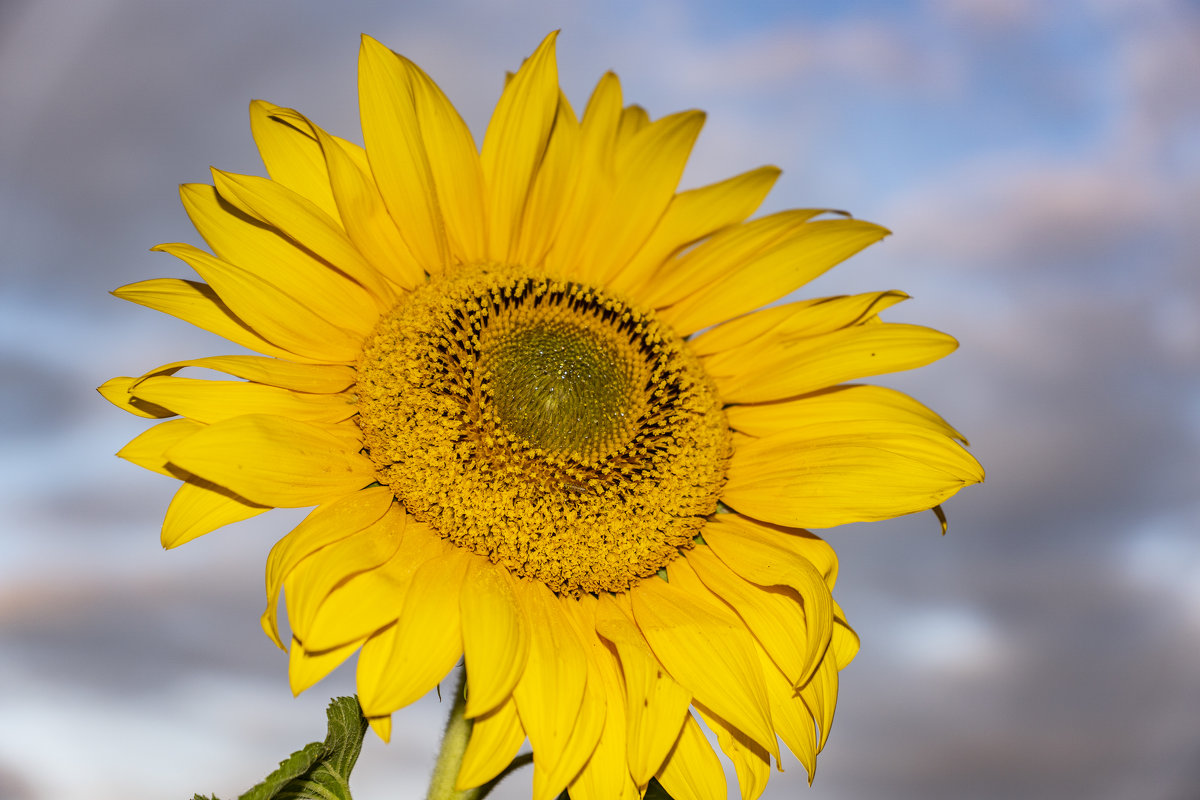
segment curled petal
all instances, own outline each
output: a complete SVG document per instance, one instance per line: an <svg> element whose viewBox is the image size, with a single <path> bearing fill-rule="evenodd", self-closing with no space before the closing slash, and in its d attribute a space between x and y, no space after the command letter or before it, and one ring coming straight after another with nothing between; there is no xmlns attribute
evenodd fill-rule
<svg viewBox="0 0 1200 800"><path fill-rule="evenodd" d="M573 625L567 618L557 598L542 584L530 581L521 581L519 596L530 624L530 649L526 667L513 693L522 724L535 751L543 754L543 770L553 771L558 755L563 753L582 707L587 679L587 655Z"/></svg>
<svg viewBox="0 0 1200 800"><path fill-rule="evenodd" d="M300 507L322 503L361 489L374 481L374 467L358 450L359 444L331 427L260 414L252 414L234 418L206 427L172 447L167 454L168 460L186 471L229 489L253 502L278 507Z"/></svg>
<svg viewBox="0 0 1200 800"><path fill-rule="evenodd" d="M723 800L727 797L725 776L720 762L695 719L689 713L678 739L657 775L659 781L670 796L676 800Z"/></svg>
<svg viewBox="0 0 1200 800"><path fill-rule="evenodd" d="M658 659L678 682L690 691L696 700L717 711L753 739L772 752L777 752L768 704L752 637L742 622L725 606L718 603L696 578L686 582L687 568L682 558L668 568L669 583L656 578L644 579L631 591L635 621Z"/></svg>
<svg viewBox="0 0 1200 800"><path fill-rule="evenodd" d="M968 485L984 480L982 467L959 443L922 425L889 422L830 422L799 428L784 435L738 441L729 469L723 500L737 511L758 519L789 526L823 528L854 522L884 519L932 508Z"/></svg>
<svg viewBox="0 0 1200 800"><path fill-rule="evenodd" d="M688 714L691 694L674 680L658 662L642 634L631 618L610 595L602 595L598 603L596 626L598 633L613 644L617 651L625 687L625 713L627 728L627 763L634 782L643 787L657 771L678 738L680 730Z"/></svg>
<svg viewBox="0 0 1200 800"><path fill-rule="evenodd" d="M515 702L511 696L498 706L474 719L470 737L455 786L457 792L483 785L497 776L511 763L526 738L518 715Z"/></svg>
<svg viewBox="0 0 1200 800"><path fill-rule="evenodd" d="M465 714L469 719L491 710L507 699L523 672L529 651L530 630L524 612L517 599L517 588L506 570L497 568L483 558L473 560L468 570L460 600L465 658L471 677Z"/></svg>
<svg viewBox="0 0 1200 800"><path fill-rule="evenodd" d="M374 486L338 499L315 509L293 530L277 542L268 556L266 570L266 595L269 603L261 618L264 632L282 648L278 630L276 609L280 590L285 579L300 562L320 549L360 531L378 522L392 506L393 498L389 489ZM404 516L392 516L388 524L404 525Z"/></svg>

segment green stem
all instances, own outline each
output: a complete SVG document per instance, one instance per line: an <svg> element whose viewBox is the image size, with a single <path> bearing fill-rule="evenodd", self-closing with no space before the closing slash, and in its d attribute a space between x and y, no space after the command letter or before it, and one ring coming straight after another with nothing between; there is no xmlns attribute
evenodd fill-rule
<svg viewBox="0 0 1200 800"><path fill-rule="evenodd" d="M478 800L482 786L461 791L455 790L455 782L461 766L471 731L472 722L464 717L466 680L465 667L460 667L453 702L451 706L440 750L427 793L427 800Z"/></svg>
<svg viewBox="0 0 1200 800"><path fill-rule="evenodd" d="M455 782L461 767L473 723L465 717L465 702L466 679L465 666L460 666L458 680L441 747L427 794L427 800L484 800L499 783L503 779L516 770L533 762L532 754L520 754L502 771L495 778L480 786L460 791L455 789Z"/></svg>

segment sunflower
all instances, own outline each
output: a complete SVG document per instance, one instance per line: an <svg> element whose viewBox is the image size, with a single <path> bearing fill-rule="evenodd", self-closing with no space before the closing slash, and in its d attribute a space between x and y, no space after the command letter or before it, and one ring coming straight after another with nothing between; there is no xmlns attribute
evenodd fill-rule
<svg viewBox="0 0 1200 800"><path fill-rule="evenodd" d="M881 519L933 508L983 473L957 432L932 411L898 391L846 381L922 366L954 350L953 338L925 327L881 322L879 313L907 297L896 290L770 305L889 232L870 223L805 208L750 219L779 173L769 166L686 192L676 188L705 115L691 110L653 120L637 105L624 105L617 76L602 76L580 119L559 90L552 33L507 82L480 147L440 89L413 63L364 36L358 81L365 148L329 134L295 111L255 100L250 109L252 131L270 178L213 171L213 185L183 185L182 204L212 253L187 244L159 245L194 269L202 280L152 279L117 289L116 296L180 318L260 354L187 359L102 385L103 396L134 414L159 420L118 455L183 482L166 512L161 541L169 548L274 507L316 507L270 551L263 630L287 651L294 692L312 685L357 651L358 696L374 730L387 740L393 712L426 694L463 658L470 739L456 777L459 789L483 785L502 772L528 737L535 759L534 798L548 800L567 787L575 800L639 797L654 777L678 800L725 797L724 772L699 723L703 720L736 770L743 798L759 796L783 741L811 775L833 719L839 672L854 657L859 643L832 596L838 563L829 545L803 528ZM233 381L178 376L186 367L219 371ZM276 604L283 592L291 637L280 634Z"/></svg>

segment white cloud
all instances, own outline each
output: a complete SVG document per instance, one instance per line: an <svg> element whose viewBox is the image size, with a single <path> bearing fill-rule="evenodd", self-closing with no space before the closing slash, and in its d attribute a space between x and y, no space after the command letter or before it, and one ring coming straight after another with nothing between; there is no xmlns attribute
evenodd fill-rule
<svg viewBox="0 0 1200 800"><path fill-rule="evenodd" d="M1200 124L1200 13L1178 9L1174 12L1131 16L1127 24L1128 34L1119 56L1121 83L1127 106L1118 117L1114 143L1124 158L1132 162L1177 170L1181 168L1189 171L1193 180L1200 182L1200 140L1194 135Z"/></svg>
<svg viewBox="0 0 1200 800"><path fill-rule="evenodd" d="M1193 134L1200 123L1200 47L1200 15L1180 4L1165 0L1148 4L1086 3L1071 13L1115 26L1111 52L1096 48L1083 61L1096 84L1086 90L1107 104L1085 138L1068 150L1048 126L1034 142L979 149L893 196L881 217L899 232L891 256L1013 275L1028 283L1030 272L1046 277L1091 277L1114 269L1158 274L1150 280L1182 282L1171 270L1188 256L1196 200L1200 195L1200 139ZM937 13L991 18L998 3L939 0L932 4ZM1049 84L1072 61L1043 64ZM1021 11L1017 3L1012 13L1022 16L1041 13Z"/></svg>
<svg viewBox="0 0 1200 800"><path fill-rule="evenodd" d="M0 118L0 144L15 148L20 146L48 109L61 95L63 85L69 81L71 72L80 68L77 58L89 43L95 41L97 30L124 0L92 0L83 3L70 0L21 3L8 12L0 32L0 106L7 110ZM54 46L46 46L51 38Z"/></svg>
<svg viewBox="0 0 1200 800"><path fill-rule="evenodd" d="M1006 32L1027 28L1037 23L1045 10L1043 5L1032 0L930 0L927 4L934 15L951 24L967 27L973 31L987 32Z"/></svg>
<svg viewBox="0 0 1200 800"><path fill-rule="evenodd" d="M1082 259L1103 257L1115 246L1154 227L1169 216L1173 208L1163 178L1143 171L1123 169L1099 159L1063 163L1040 155L1012 155L982 158L974 163L957 165L953 173L899 196L883 216L899 232L896 255L931 257L963 267L1046 270L1049 264L1077 263Z"/></svg>
<svg viewBox="0 0 1200 800"><path fill-rule="evenodd" d="M1114 549L1115 568L1128 582L1129 588L1152 599L1161 610L1160 621L1165 624L1183 624L1189 629L1190 635L1200 643L1200 544L1195 535L1200 528L1200 506L1165 513L1145 520L1135 534Z"/></svg>
<svg viewBox="0 0 1200 800"><path fill-rule="evenodd" d="M666 80L684 90L704 89L715 92L772 92L782 84L799 80L820 81L849 78L882 87L898 85L939 90L958 84L953 62L920 45L900 29L864 17L817 25L788 23L721 40L703 41L692 38L661 42L655 57L661 63Z"/></svg>
<svg viewBox="0 0 1200 800"><path fill-rule="evenodd" d="M968 607L956 604L951 606L909 607L895 619L888 635L895 659L908 668L919 671L926 677L952 677L968 680L979 680L1014 669L1015 652L986 618Z"/></svg>

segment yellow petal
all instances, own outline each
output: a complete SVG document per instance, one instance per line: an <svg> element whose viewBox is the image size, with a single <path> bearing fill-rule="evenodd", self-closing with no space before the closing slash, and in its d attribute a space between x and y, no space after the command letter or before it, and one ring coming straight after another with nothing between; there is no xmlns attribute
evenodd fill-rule
<svg viewBox="0 0 1200 800"><path fill-rule="evenodd" d="M523 580L519 585L519 597L528 618L531 637L529 654L525 670L513 693L523 726L545 770L552 770L564 752L583 702L587 671L587 655L580 640L557 598L541 583Z"/></svg>
<svg viewBox="0 0 1200 800"><path fill-rule="evenodd" d="M732 403L752 403L784 399L836 385L848 380L917 368L938 360L956 349L958 343L948 335L926 327L896 323L857 326L783 343L773 348L744 348L741 359L725 365L725 372L710 371L724 401Z"/></svg>
<svg viewBox="0 0 1200 800"><path fill-rule="evenodd" d="M483 201L484 183L481 162L472 135L456 110L437 85L415 64L400 56L400 61L409 74L417 114L443 221L452 251L458 259L466 263L478 262L487 258L486 227Z"/></svg>
<svg viewBox="0 0 1200 800"><path fill-rule="evenodd" d="M527 265L540 265L545 261L550 250L557 242L561 227L571 217L573 199L581 161L580 157L581 135L580 125L566 97L560 93L556 116L544 156L538 167L522 218L520 235L516 244L514 262Z"/></svg>
<svg viewBox="0 0 1200 800"><path fill-rule="evenodd" d="M854 295L817 298L765 308L719 324L688 340L697 355L706 356L705 365L711 371L720 372L723 359L737 364L746 354L802 338L864 323L885 310L907 299L909 295L898 291L885 291Z"/></svg>
<svg viewBox="0 0 1200 800"><path fill-rule="evenodd" d="M526 738L516 708L516 702L510 697L497 707L473 720L471 734L455 786L457 792L483 785L497 776L510 764Z"/></svg>
<svg viewBox="0 0 1200 800"><path fill-rule="evenodd" d="M339 666L363 643L355 642L334 650L318 653L308 653L297 640L293 639L289 651L289 682L294 695L299 694L322 679Z"/></svg>
<svg viewBox="0 0 1200 800"><path fill-rule="evenodd" d="M625 107L622 111L617 136L617 149L627 147L636 134L651 124L648 112L641 106L634 104Z"/></svg>
<svg viewBox="0 0 1200 800"><path fill-rule="evenodd" d="M307 358L270 342L237 317L209 286L203 283L176 279L152 279L123 286L113 292L114 296L170 315L250 349L267 355L302 361L324 361L320 358Z"/></svg>
<svg viewBox="0 0 1200 800"><path fill-rule="evenodd" d="M821 528L861 521L884 519L931 508L956 493L961 487L982 481L984 474L977 461L952 439L921 426L892 422L829 422L762 439L743 438L736 444L722 500L737 511L760 520L791 526Z"/></svg>
<svg viewBox="0 0 1200 800"><path fill-rule="evenodd" d="M171 472L165 454L172 446L205 427L200 423L186 419L176 419L157 424L140 434L117 453L118 456L144 468L169 477L178 478L178 472Z"/></svg>
<svg viewBox="0 0 1200 800"><path fill-rule="evenodd" d="M464 583L460 603L462 620L464 653L470 679L465 715L470 718L491 710L503 702L511 693L525 667L529 648L529 635L528 623L516 596L516 588L507 571L482 558L473 560Z"/></svg>
<svg viewBox="0 0 1200 800"><path fill-rule="evenodd" d="M543 756L534 766L532 798L536 800L553 800L577 777L595 750L605 717L604 699L598 691L589 686L585 688L583 701L577 714L576 721L565 747L555 761Z"/></svg>
<svg viewBox="0 0 1200 800"><path fill-rule="evenodd" d="M803 602L802 621L797 619L788 603L795 598L786 592L768 597L765 592L757 595L724 574L710 562L705 562L701 577L736 595L726 598L743 617L769 654L796 685L810 677L829 644L832 629L833 601L824 576L812 562L796 555L796 551L774 544L785 539L783 535L767 538L760 529L747 525L709 525L704 528L705 539L714 554L735 574L761 587L781 587L796 593ZM727 597L710 583L710 588L720 596ZM787 628L793 625L792 636L788 635Z"/></svg>
<svg viewBox="0 0 1200 800"><path fill-rule="evenodd" d="M586 681L581 703L569 736L560 752L548 752L535 748L536 756L532 800L553 800L582 770L595 751L607 717L606 696L603 676L598 673L604 665L598 661L592 646L602 647L595 634L594 597L586 595L579 598L555 598L562 608L566 620L573 630L586 655Z"/></svg>
<svg viewBox="0 0 1200 800"><path fill-rule="evenodd" d="M887 421L923 427L931 431L967 443L961 434L933 411L907 395L885 387L870 385L842 385L788 401L731 406L724 409L731 428L751 436L766 437L783 434L796 427L838 422L867 421Z"/></svg>
<svg viewBox="0 0 1200 800"><path fill-rule="evenodd" d="M180 486L168 508L164 519L161 536L161 543L164 548L171 549L207 533L229 524L251 518L266 511L270 507L253 504L220 487L201 481L187 481Z"/></svg>
<svg viewBox="0 0 1200 800"><path fill-rule="evenodd" d="M381 682L388 673L391 657L395 644L396 625L392 624L371 634L364 643L358 658L356 672L357 694L361 706L368 717L390 715L391 711L377 711L377 704L371 702L367 699L377 696ZM410 531L408 536L404 537L405 544L412 538ZM365 711L369 706L372 710L369 714Z"/></svg>
<svg viewBox="0 0 1200 800"><path fill-rule="evenodd" d="M808 220L823 212L817 209L792 209L723 229L678 257L664 264L645 287L640 299L645 304L661 308L677 303L698 290L717 281L738 264L753 262L783 245L790 238L797 236ZM722 321L736 315L722 316Z"/></svg>
<svg viewBox="0 0 1200 800"><path fill-rule="evenodd" d="M625 689L625 715L627 722L627 745L626 758L633 780L640 786L645 786L658 769L677 740L691 701L691 693L678 684L660 665L633 621L621 610L610 595L600 595L596 624L598 633L614 645L619 656Z"/></svg>
<svg viewBox="0 0 1200 800"><path fill-rule="evenodd" d="M724 264L716 280L665 310L663 316L679 332L686 335L763 306L785 296L847 258L881 239L889 233L885 228L858 220L841 219L810 222L801 226L786 238L751 260Z"/></svg>
<svg viewBox="0 0 1200 800"><path fill-rule="evenodd" d="M278 507L300 507L314 505L355 492L374 481L374 466L360 453L358 439L333 427L259 414L253 414L227 420L207 427L172 447L167 454L168 460L190 473L227 488L253 502Z"/></svg>
<svg viewBox="0 0 1200 800"><path fill-rule="evenodd" d="M364 334L371 330L378 315L378 308L366 290L277 231L246 215L221 199L215 187L201 184L186 184L180 187L180 196L186 212L200 234L219 258L242 268L277 286L285 287L288 294L324 318L333 320L338 327Z"/></svg>
<svg viewBox="0 0 1200 800"><path fill-rule="evenodd" d="M377 736L385 743L389 742L392 728L392 719L391 715L382 715L367 718L368 723Z"/></svg>
<svg viewBox="0 0 1200 800"><path fill-rule="evenodd" d="M618 177L611 200L590 229L591 237L583 240L577 274L583 280L604 286L638 252L662 217L673 197L689 155L705 119L703 112L687 111L665 117L649 125L633 136L626 147L618 151L615 166Z"/></svg>
<svg viewBox="0 0 1200 800"><path fill-rule="evenodd" d="M416 523L410 518L404 526L405 531L397 550L386 562L352 576L336 586L317 610L300 637L310 649L328 649L377 631L398 619L414 575L423 564L444 554L446 547L429 535L427 526ZM319 558L334 557L331 546L330 553ZM400 511L397 503L392 510Z"/></svg>
<svg viewBox="0 0 1200 800"><path fill-rule="evenodd" d="M438 273L449 264L449 249L433 176L420 128L411 74L399 56L368 36L363 36L359 61L359 96L362 127L371 170L382 197L393 219L397 221L407 246L427 272Z"/></svg>
<svg viewBox="0 0 1200 800"><path fill-rule="evenodd" d="M486 191L488 215L488 247L493 258L503 261L510 258L522 220L522 215L536 169L543 156L558 106L559 90L554 46L557 31L547 36L504 89L489 123L482 147L481 159Z"/></svg>
<svg viewBox="0 0 1200 800"><path fill-rule="evenodd" d="M335 198L347 235L372 266L393 285L406 289L413 289L424 281L425 273L388 211L380 192L370 173L360 168L342 145L318 129L318 133L327 162Z"/></svg>
<svg viewBox="0 0 1200 800"><path fill-rule="evenodd" d="M760 661L771 707L773 724L779 737L805 768L811 785L815 773L817 749L817 737L816 726L812 715L801 699L791 680L781 672L765 651L760 648Z"/></svg>
<svg viewBox="0 0 1200 800"><path fill-rule="evenodd" d="M759 207L781 172L776 167L762 167L725 180L675 195L648 239L637 253L608 285L614 290L639 296L644 286L654 279L660 266L667 258L680 252L685 247L728 226L742 222Z"/></svg>
<svg viewBox="0 0 1200 800"><path fill-rule="evenodd" d="M818 754L823 749L830 733L835 711L838 688L838 669L835 659L825 658L811 680L799 689L799 695L817 724L819 732L817 747Z"/></svg>
<svg viewBox="0 0 1200 800"><path fill-rule="evenodd" d="M143 375L141 379L161 375L173 375L183 369L190 367L214 370L261 384L307 393L330 394L341 392L355 383L355 371L350 367L342 365L302 364L282 359L243 355L239 356L220 356L196 358L173 362L157 368Z"/></svg>
<svg viewBox="0 0 1200 800"><path fill-rule="evenodd" d="M719 557L732 551L730 561L737 562L738 552L743 542L752 541L767 547L781 548L791 555L781 563L776 563L773 551L766 551L771 557L756 563L750 560L759 549L750 550L737 569L745 570L739 573L762 585L788 585L786 581L808 573L802 565L797 569L792 566L793 561L809 562L824 579L827 586L832 590L837 580L838 564L836 554L829 544L817 536L803 529L789 528L763 523L737 514L723 513L714 516L705 526L704 533L706 543L711 537L716 544L708 542ZM835 617L838 605L834 600Z"/></svg>
<svg viewBox="0 0 1200 800"><path fill-rule="evenodd" d="M240 211L271 226L371 292L381 310L389 309L388 296L382 293L378 274L357 249L337 219L331 216L311 201L276 182L256 176L235 174L213 169L214 184L221 197Z"/></svg>
<svg viewBox="0 0 1200 800"><path fill-rule="evenodd" d="M612 72L607 72L599 80L584 110L583 130L588 161L603 169L611 169L615 154L619 130L624 114L622 90L618 76Z"/></svg>
<svg viewBox="0 0 1200 800"><path fill-rule="evenodd" d="M310 641L309 632L317 615L333 594L338 593L348 580L363 573L376 570L396 553L404 537L405 514L398 505L393 505L381 519L369 526L325 547L314 557L301 560L284 580L284 593L286 598L289 622L294 636L310 653L328 650L351 641L363 638L375 629L370 626L357 636L328 634L324 642ZM356 623L347 617L342 622L350 627Z"/></svg>
<svg viewBox="0 0 1200 800"><path fill-rule="evenodd" d="M255 332L280 346L313 360L352 363L357 359L361 344L361 337L339 327L327 319L321 312L258 274L212 256L198 248L185 244L162 244L153 249L174 255L187 263L208 282L232 312ZM286 285L296 286L294 280Z"/></svg>
<svg viewBox="0 0 1200 800"><path fill-rule="evenodd" d="M570 190L558 201L563 207L560 213L561 224L551 250L547 254L547 264L551 271L566 275L572 275L579 259L585 257L584 243L591 235L593 222L609 205L615 182L615 155L617 134L622 114L622 99L619 79L611 71L600 79L587 105L577 138L573 168L570 174Z"/></svg>
<svg viewBox="0 0 1200 800"><path fill-rule="evenodd" d="M830 646L830 652L836 660L839 670L845 667L852 661L859 651L860 641L856 632L849 626L840 608L835 602L835 609L834 626Z"/></svg>
<svg viewBox="0 0 1200 800"><path fill-rule="evenodd" d="M757 800L766 787L770 772L770 757L763 748L747 738L742 732L710 711L698 705L697 710L708 726L716 735L720 747L734 765L742 800Z"/></svg>
<svg viewBox="0 0 1200 800"><path fill-rule="evenodd" d="M261 157L272 179L305 197L331 217L337 214L320 146L309 132L290 123L281 113L288 110L260 100L253 100L250 105L251 130Z"/></svg>
<svg viewBox="0 0 1200 800"><path fill-rule="evenodd" d="M634 800L642 795L631 776L626 757L627 751L625 709L626 701L615 655L592 630L585 638L589 651L589 682L598 679L602 689L605 718L595 749L579 774L569 785L570 796L576 800Z"/></svg>
<svg viewBox="0 0 1200 800"><path fill-rule="evenodd" d="M695 699L717 712L772 752L777 752L760 667L754 652L754 640L742 622L725 606L717 601L692 574L690 582L686 578L689 570L684 559L678 559L667 568L670 583L657 578L646 579L634 586L631 592L635 620L658 659L678 682L692 693Z"/></svg>
<svg viewBox="0 0 1200 800"><path fill-rule="evenodd" d="M802 603L801 597L790 587L773 586L768 589L746 581L716 557L709 547L698 546L687 553L689 562L709 589L731 606L757 640L795 685L808 676L810 664L814 667L828 641L829 630L832 626L830 602L825 602L826 636L823 644L817 636L808 636L809 627L806 617L811 616L819 620L821 611ZM822 590L828 591L814 569L813 573Z"/></svg>
<svg viewBox="0 0 1200 800"><path fill-rule="evenodd" d="M130 389L130 394L135 398L207 424L214 423L247 414L269 414L305 421L329 423L342 422L357 413L356 397L346 394L307 394L270 386L239 381L204 380L157 375L143 379Z"/></svg>
<svg viewBox="0 0 1200 800"><path fill-rule="evenodd" d="M276 607L280 589L284 580L301 561L321 548L343 539L376 523L391 508L393 500L391 490L385 487L371 487L317 507L294 529L275 544L267 558L265 582L268 605L261 618L264 632L282 648L276 616ZM394 519L395 524L404 525L404 518Z"/></svg>
<svg viewBox="0 0 1200 800"><path fill-rule="evenodd" d="M373 273L378 279L365 284L382 300L394 300L399 296L394 287L412 289L424 281L425 273L388 211L370 170L370 166L362 149L329 134L296 112L287 111L282 117L290 123L311 133L318 143L328 171L335 207L334 211L351 242L373 267Z"/></svg>
<svg viewBox="0 0 1200 800"><path fill-rule="evenodd" d="M167 510L162 529L161 540L163 546L169 549L227 524L249 518L265 511L269 507L253 504L224 488L205 482L174 467L166 459L165 451L205 427L200 423L186 419L176 419L156 425L141 434L124 447L117 455L145 468L166 476L187 481L178 490Z"/></svg>
<svg viewBox="0 0 1200 800"><path fill-rule="evenodd" d="M678 740L657 775L659 781L670 796L675 800L726 800L726 784L724 772L720 762L693 716L688 715Z"/></svg>
<svg viewBox="0 0 1200 800"><path fill-rule="evenodd" d="M393 645L381 675L377 666L371 673L376 680L364 680L364 673L360 668L359 689L364 711L372 714L393 711L419 699L443 679L463 653L459 600L468 564L476 556L447 543L444 554L426 561L414 573L395 627Z"/></svg>
<svg viewBox="0 0 1200 800"><path fill-rule="evenodd" d="M162 419L177 415L175 411L150 403L130 392L139 379L127 376L120 376L108 380L96 389L101 395L119 408L137 416L150 419Z"/></svg>

